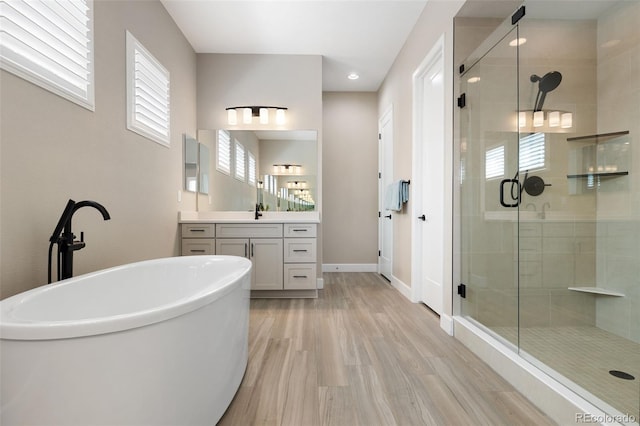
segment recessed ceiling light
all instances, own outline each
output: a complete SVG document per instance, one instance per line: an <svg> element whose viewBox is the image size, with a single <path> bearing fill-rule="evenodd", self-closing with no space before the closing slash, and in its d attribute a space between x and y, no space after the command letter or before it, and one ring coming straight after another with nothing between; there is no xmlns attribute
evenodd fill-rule
<svg viewBox="0 0 640 426"><path fill-rule="evenodd" d="M522 45L526 43L527 39L525 38L516 38L518 39L511 40L509 43L509 45L513 47Z"/></svg>
<svg viewBox="0 0 640 426"><path fill-rule="evenodd" d="M360 78L359 74L352 72L346 77L351 80L356 80Z"/></svg>

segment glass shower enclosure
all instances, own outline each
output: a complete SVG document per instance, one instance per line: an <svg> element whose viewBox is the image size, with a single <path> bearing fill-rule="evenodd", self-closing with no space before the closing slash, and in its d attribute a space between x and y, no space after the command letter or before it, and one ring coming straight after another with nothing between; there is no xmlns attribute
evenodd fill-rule
<svg viewBox="0 0 640 426"><path fill-rule="evenodd" d="M640 417L640 30L640 1L574 2L527 1L484 42L460 67L459 127L457 252L461 284L458 313L493 335L524 358L622 423L637 424Z"/></svg>

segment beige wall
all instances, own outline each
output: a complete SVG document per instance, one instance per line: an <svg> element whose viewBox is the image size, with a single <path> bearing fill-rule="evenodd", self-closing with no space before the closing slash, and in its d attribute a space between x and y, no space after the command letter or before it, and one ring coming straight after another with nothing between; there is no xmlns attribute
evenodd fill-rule
<svg viewBox="0 0 640 426"><path fill-rule="evenodd" d="M393 179L411 179L412 157L412 75L443 33L445 37L445 92L447 99L452 100L452 75L453 63L453 18L465 1L429 1L403 48L397 57L379 91L378 102L378 111L379 117L393 104L394 123L393 136L394 144ZM392 275L407 286L411 286L411 240L413 220L411 214L411 199L406 208L394 216L393 268ZM452 240L451 221L451 210L452 196L451 187L447 185L443 207L448 224L444 232L445 245L445 260L444 313L451 314L451 270L450 245ZM452 126L452 103L447 106L445 119L446 139L445 158L445 176L452 176L451 159L453 148Z"/></svg>
<svg viewBox="0 0 640 426"><path fill-rule="evenodd" d="M324 142L323 156L324 198L323 222L324 234L323 260L325 264L377 264L378 231L377 175L378 170L377 101L377 93L351 92L328 92L323 94Z"/></svg>
<svg viewBox="0 0 640 426"><path fill-rule="evenodd" d="M112 220L105 222L96 210L86 208L78 211L73 222L75 232L84 231L87 247L75 254L75 274L79 274L133 261L178 254L177 229L177 212L196 204L193 195L182 193L182 203L178 202L178 192L182 186L182 133L196 134L196 55L160 2L131 2L98 0L94 4L96 109L91 112L4 71L0 71L1 143L0 268L0 296L5 297L46 283L48 240L68 199L99 201L109 210ZM167 148L127 130L125 107L125 30L129 30L169 71L171 76L171 147Z"/></svg>

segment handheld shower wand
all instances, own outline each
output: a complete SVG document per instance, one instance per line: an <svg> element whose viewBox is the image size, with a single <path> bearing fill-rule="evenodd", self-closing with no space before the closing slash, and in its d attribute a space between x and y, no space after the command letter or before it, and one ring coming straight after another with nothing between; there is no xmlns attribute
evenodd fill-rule
<svg viewBox="0 0 640 426"><path fill-rule="evenodd" d="M530 81L533 83L538 82L538 91L535 102L534 107L534 111L541 111L543 107L544 101L547 93L556 89L560 84L562 80L562 74L557 71L548 72L548 73L541 77L534 74L530 76Z"/></svg>

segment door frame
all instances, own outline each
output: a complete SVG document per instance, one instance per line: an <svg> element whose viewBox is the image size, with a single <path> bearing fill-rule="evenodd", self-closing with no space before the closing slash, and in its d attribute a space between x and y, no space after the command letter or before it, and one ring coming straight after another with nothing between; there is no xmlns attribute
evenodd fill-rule
<svg viewBox="0 0 640 426"><path fill-rule="evenodd" d="M392 136L393 134L393 103L384 110L378 121L378 168L379 172L378 179L378 210L379 214L378 229L378 246L379 252L377 268L377 272L381 275L381 258L380 254L383 247L383 229L385 208L384 207L385 189L382 176L386 176L386 174L390 174L393 180L393 155L390 160L391 164L391 170L386 170L384 166L385 162L385 146L382 139L382 130L386 123L390 121ZM393 221L391 221L391 225L389 231L389 237L391 241L389 257L390 261L390 276L385 278L391 281L393 274ZM391 151L393 154L393 145ZM391 143L393 144L393 137Z"/></svg>
<svg viewBox="0 0 640 426"><path fill-rule="evenodd" d="M444 81L444 99L433 101L443 109L443 117L442 126L438 133L444 135L442 156L444 180L443 197L443 222L444 227L441 241L434 242L434 246L443 251L443 267L441 327L452 335L451 298L446 298L446 292L451 290L451 276L447 273L452 271L452 208L451 204L452 188L447 188L446 183L451 182L452 174L452 153L453 147L447 144L452 138L452 130L445 124L451 122L452 112L452 102L447 93L451 91L452 85L452 76L446 72L447 59L445 53L445 37L443 33L434 44L412 76L413 105L412 120L412 175L411 196L413 200L412 205L411 260L411 300L419 303L423 291L421 278L422 274L422 234L418 218L422 213L422 197L421 184L429 172L421 165L424 147L422 141L422 136L425 124L421 119L425 102L423 81L426 76L439 61Z"/></svg>

